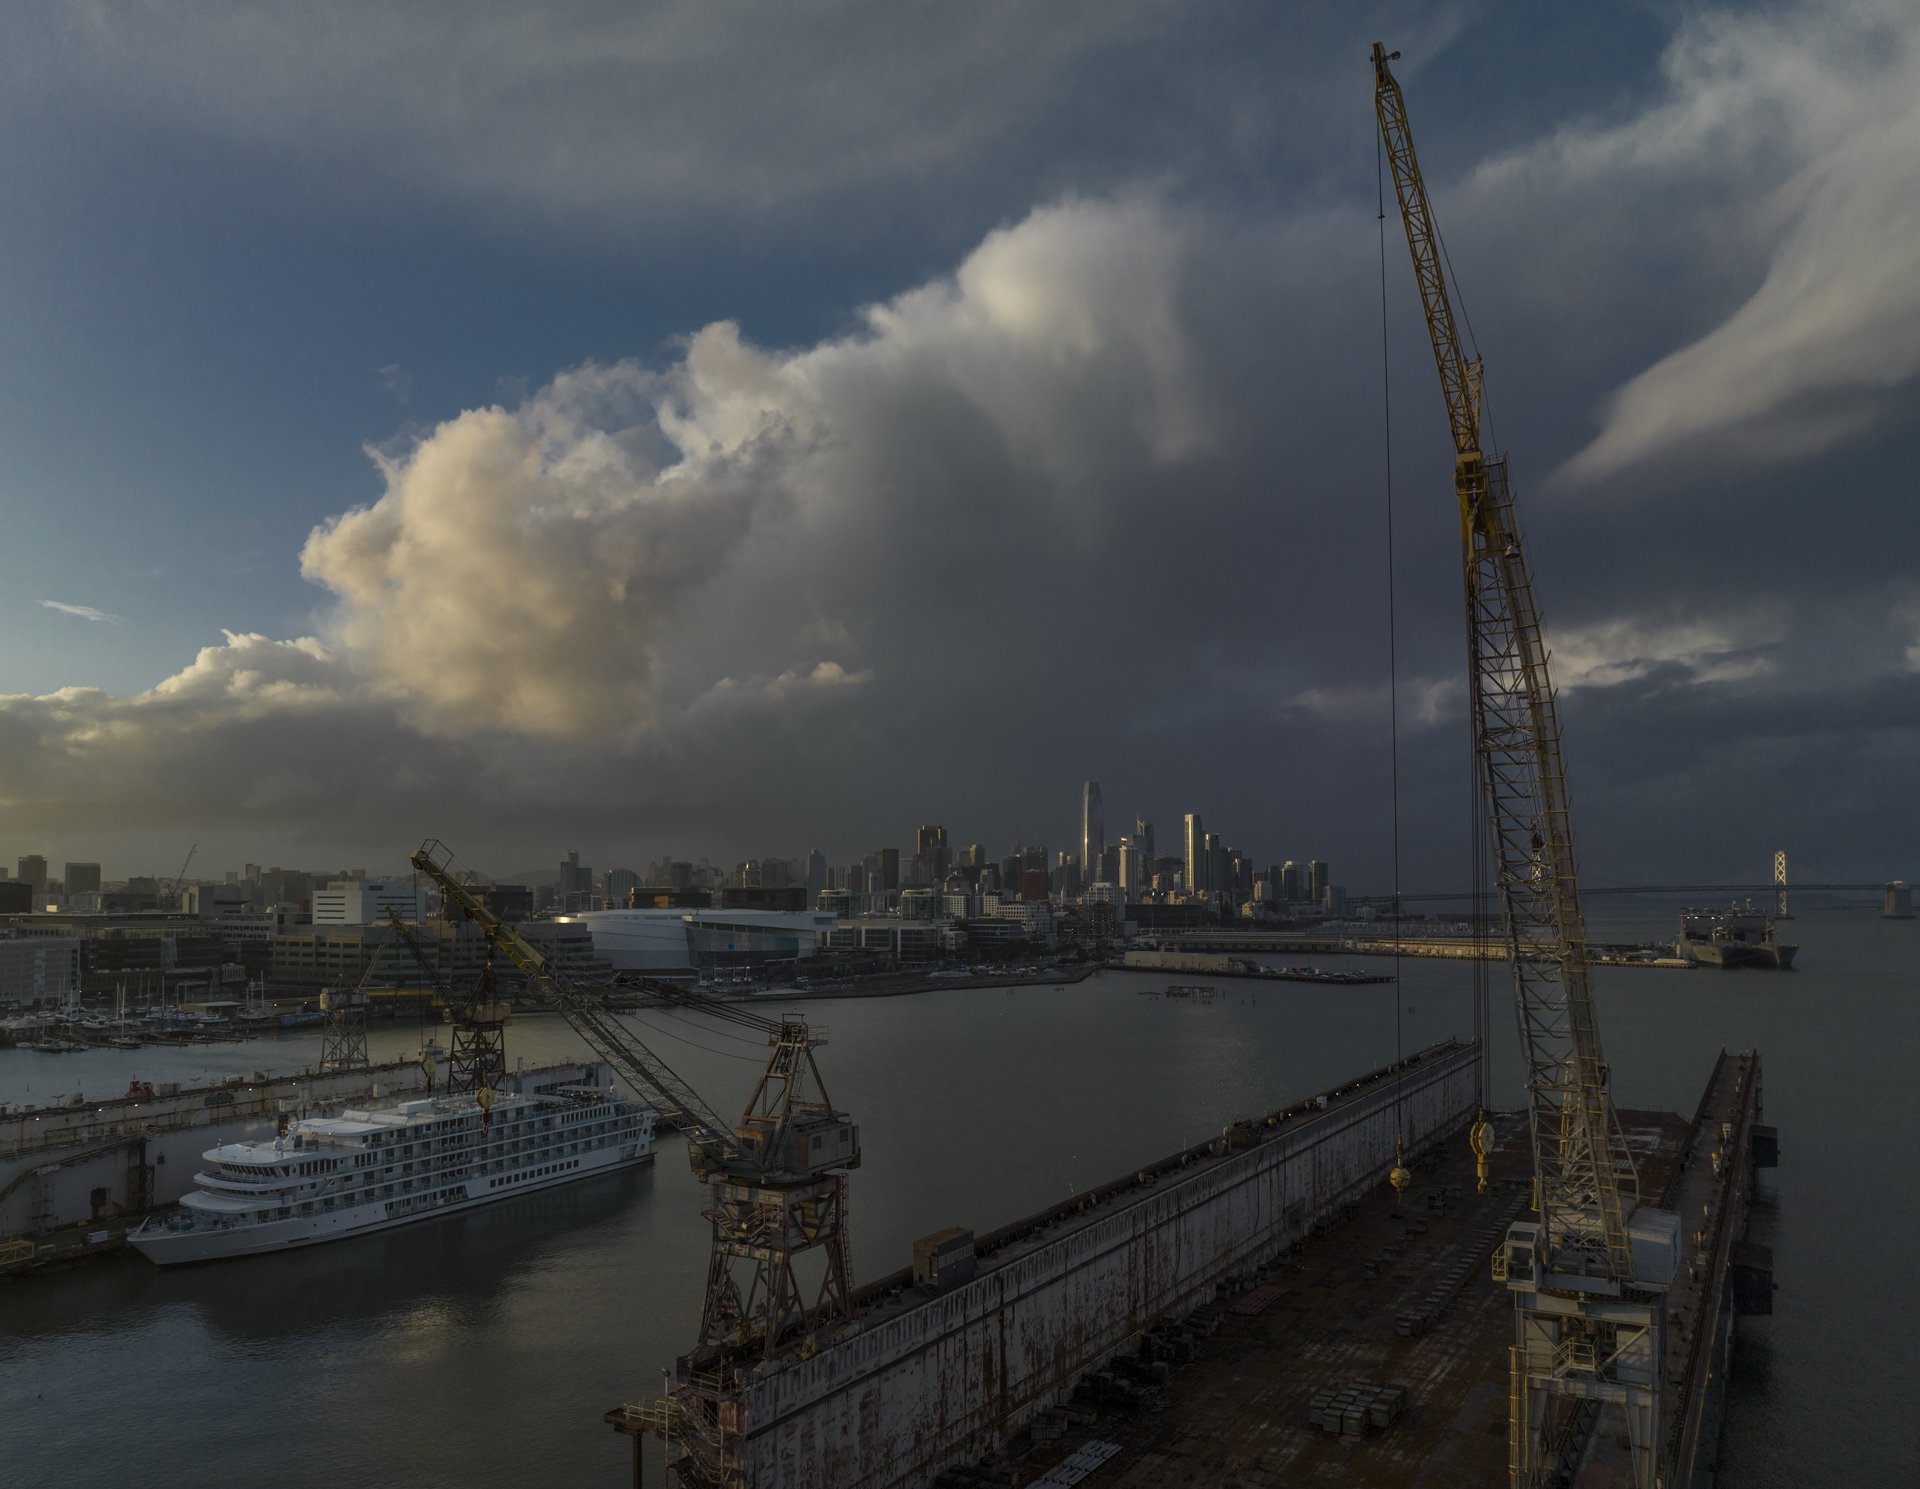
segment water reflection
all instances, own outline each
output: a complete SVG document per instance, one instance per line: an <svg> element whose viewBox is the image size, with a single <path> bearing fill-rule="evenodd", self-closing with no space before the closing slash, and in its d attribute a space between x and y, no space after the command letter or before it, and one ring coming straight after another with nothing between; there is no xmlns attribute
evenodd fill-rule
<svg viewBox="0 0 1920 1489"><path fill-rule="evenodd" d="M653 1168L648 1166L583 1179L551 1190L515 1195L473 1211L278 1254L162 1269L133 1254L41 1276L8 1290L0 1358L11 1341L142 1326L165 1310L186 1312L241 1352L337 1330L385 1330L404 1319L411 1329L484 1326L507 1292L528 1274L559 1264L625 1224L633 1207L650 1199L654 1185Z"/></svg>

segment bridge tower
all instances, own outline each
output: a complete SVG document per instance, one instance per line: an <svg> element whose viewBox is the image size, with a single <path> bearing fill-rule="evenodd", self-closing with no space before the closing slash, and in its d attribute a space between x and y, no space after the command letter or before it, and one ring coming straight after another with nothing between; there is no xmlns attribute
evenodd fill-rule
<svg viewBox="0 0 1920 1489"><path fill-rule="evenodd" d="M1773 869L1773 877L1777 892L1777 906L1775 918L1779 920L1793 919L1789 907L1788 884L1788 856L1785 850L1779 850L1774 854Z"/></svg>

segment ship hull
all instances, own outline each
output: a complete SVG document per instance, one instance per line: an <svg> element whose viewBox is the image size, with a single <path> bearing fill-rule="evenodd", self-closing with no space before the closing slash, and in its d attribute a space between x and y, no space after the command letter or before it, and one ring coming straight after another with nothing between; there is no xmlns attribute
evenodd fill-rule
<svg viewBox="0 0 1920 1489"><path fill-rule="evenodd" d="M1699 965L1726 969L1752 967L1790 969L1798 946L1759 943L1721 942L1695 942L1689 946L1692 957Z"/></svg>

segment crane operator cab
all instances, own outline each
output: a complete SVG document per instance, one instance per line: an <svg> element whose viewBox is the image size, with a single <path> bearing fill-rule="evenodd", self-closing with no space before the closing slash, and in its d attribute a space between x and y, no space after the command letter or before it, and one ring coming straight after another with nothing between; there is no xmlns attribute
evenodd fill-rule
<svg viewBox="0 0 1920 1489"><path fill-rule="evenodd" d="M1624 1289L1665 1291L1677 1277L1680 1249L1680 1217L1674 1212L1643 1205L1634 1208L1628 1223L1628 1236L1633 1276L1623 1282L1599 1276L1555 1272L1545 1242L1542 1225L1537 1221L1515 1221L1510 1225L1502 1245L1492 1255L1492 1276L1516 1292L1533 1292L1541 1289L1619 1295Z"/></svg>

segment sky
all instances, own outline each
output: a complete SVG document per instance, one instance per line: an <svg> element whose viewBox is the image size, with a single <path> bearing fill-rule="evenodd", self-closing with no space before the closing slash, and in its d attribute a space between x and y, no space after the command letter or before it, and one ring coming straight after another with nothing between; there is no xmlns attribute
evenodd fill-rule
<svg viewBox="0 0 1920 1489"><path fill-rule="evenodd" d="M1070 844L1084 778L1102 781L1111 836L1143 815L1171 845L1188 810L1258 861L1323 857L1355 892L1393 882L1397 738L1399 874L1409 892L1466 883L1471 819L1452 450L1397 216L1380 219L1369 43L1390 47L1520 503L1559 690L1580 863L1600 883L1758 878L1785 847L1800 878L1914 878L1920 669L1920 11L1892 0L1760 5L1471 3L1270 7L1206 0L928 6L829 0L803 7L335 3L232 6L156 0L10 9L0 95L0 857L101 860L110 878L197 863L397 866L424 836L498 874L554 862L861 854L942 822L957 842Z"/></svg>

